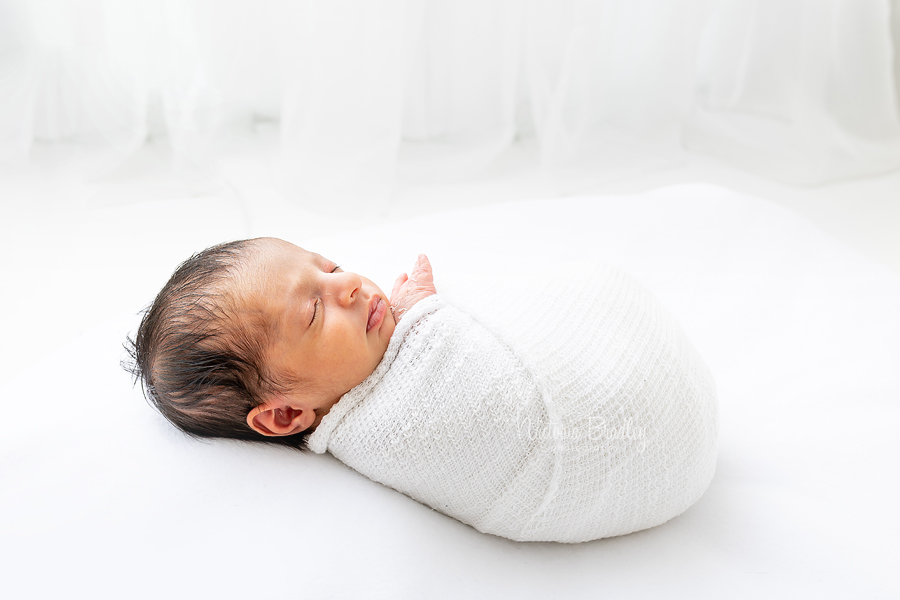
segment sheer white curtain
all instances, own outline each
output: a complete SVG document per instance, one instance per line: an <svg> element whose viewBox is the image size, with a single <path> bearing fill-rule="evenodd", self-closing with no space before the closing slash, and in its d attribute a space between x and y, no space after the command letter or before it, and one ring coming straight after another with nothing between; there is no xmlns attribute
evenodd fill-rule
<svg viewBox="0 0 900 600"><path fill-rule="evenodd" d="M95 154L98 168L107 168L135 151L151 134L168 138L178 167L215 170L222 132L254 136L254 123L271 122L280 130L280 172L289 194L303 201L341 201L350 206L386 198L397 179L436 181L464 177L481 171L518 137L537 136L543 171L564 189L678 163L688 147L709 153L737 166L787 181L814 183L900 168L896 64L900 2L887 0L151 0L0 0L0 164L27 162L36 141L71 141Z"/></svg>
<svg viewBox="0 0 900 600"><path fill-rule="evenodd" d="M900 160L900 130L893 65L897 55L892 44L890 3L854 0L797 0L788 2L768 1L736 1L724 3L709 22L702 39L695 102L686 130L688 144L783 180L811 183L894 169Z"/></svg>

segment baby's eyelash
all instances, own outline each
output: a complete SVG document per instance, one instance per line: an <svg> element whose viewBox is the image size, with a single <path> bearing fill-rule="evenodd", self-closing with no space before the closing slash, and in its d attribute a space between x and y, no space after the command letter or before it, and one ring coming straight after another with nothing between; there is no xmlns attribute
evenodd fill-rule
<svg viewBox="0 0 900 600"><path fill-rule="evenodd" d="M310 328L314 324L319 314L321 302L321 298L317 298L315 302L314 307L313 314L309 324ZM335 273L341 270L341 266L334 264L328 273Z"/></svg>
<svg viewBox="0 0 900 600"><path fill-rule="evenodd" d="M309 325L312 326L312 325L315 321L319 313L319 308L321 301L321 299L316 299L316 301L314 305L314 311Z"/></svg>

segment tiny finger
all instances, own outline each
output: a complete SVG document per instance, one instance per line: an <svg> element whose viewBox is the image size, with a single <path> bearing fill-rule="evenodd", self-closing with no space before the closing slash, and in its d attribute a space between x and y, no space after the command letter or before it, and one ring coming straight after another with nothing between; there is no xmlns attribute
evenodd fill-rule
<svg viewBox="0 0 900 600"><path fill-rule="evenodd" d="M424 286L429 286L433 285L433 272L431 264L426 255L421 254L417 260L415 278L417 283Z"/></svg>
<svg viewBox="0 0 900 600"><path fill-rule="evenodd" d="M390 301L393 302L397 297L403 284L409 279L406 273L401 273L403 274L399 275L394 284L390 297Z"/></svg>

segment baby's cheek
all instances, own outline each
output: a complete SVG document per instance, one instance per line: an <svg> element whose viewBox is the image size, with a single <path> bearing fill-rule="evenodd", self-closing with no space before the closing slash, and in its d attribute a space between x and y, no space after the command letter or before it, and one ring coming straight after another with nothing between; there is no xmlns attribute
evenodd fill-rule
<svg viewBox="0 0 900 600"><path fill-rule="evenodd" d="M381 338L383 347L380 352L379 360L386 350L391 337L396 327L396 321L393 314L393 311L390 310L386 313L384 326L381 331Z"/></svg>

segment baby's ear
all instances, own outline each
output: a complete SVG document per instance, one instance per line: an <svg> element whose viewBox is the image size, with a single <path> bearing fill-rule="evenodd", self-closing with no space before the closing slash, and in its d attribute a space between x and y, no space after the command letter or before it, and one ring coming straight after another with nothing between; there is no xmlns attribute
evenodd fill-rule
<svg viewBox="0 0 900 600"><path fill-rule="evenodd" d="M277 396L270 399L251 411L247 416L247 422L250 428L265 436L284 436L299 433L309 428L315 420L316 416L314 411L305 407L292 404L288 399L282 396Z"/></svg>

